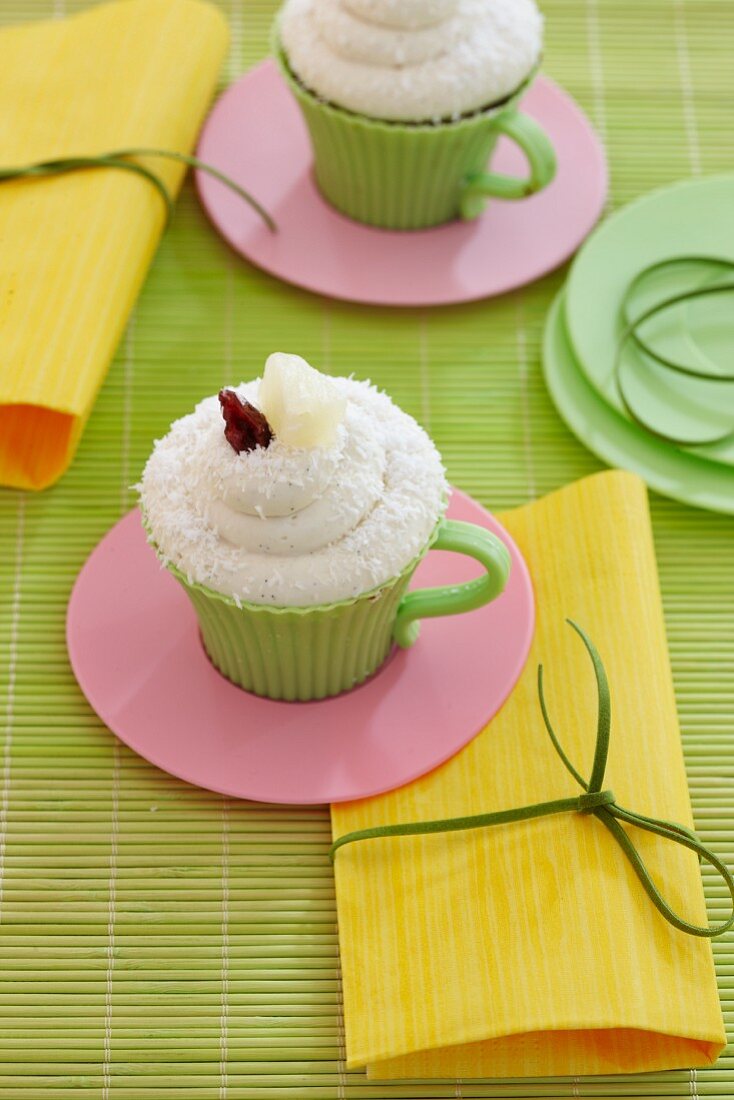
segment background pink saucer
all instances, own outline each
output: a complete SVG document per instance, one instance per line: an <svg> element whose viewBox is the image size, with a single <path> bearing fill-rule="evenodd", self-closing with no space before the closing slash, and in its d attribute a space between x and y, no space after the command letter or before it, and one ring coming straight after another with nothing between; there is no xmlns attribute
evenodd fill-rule
<svg viewBox="0 0 734 1100"><path fill-rule="evenodd" d="M67 643L73 670L91 706L118 737L153 764L191 783L236 797L262 801L306 804L344 801L373 795L405 784L444 762L472 739L501 706L517 680L527 656L534 628L533 592L527 568L510 536L478 503L454 491L448 515L486 526L501 536L512 552L513 566L508 588L493 604L468 614L424 621L418 643L410 651L397 651L373 679L350 693L328 700L303 704L266 701L235 687L212 667L201 646L194 611L179 584L162 569L145 538L137 509L126 516L97 545L77 578L67 612ZM435 550L420 565L413 586L444 584L469 579L481 571L476 562L459 555Z"/></svg>
<svg viewBox="0 0 734 1100"><path fill-rule="evenodd" d="M238 253L276 277L330 297L371 304L408 306L458 303L500 294L532 281L563 263L583 241L602 212L608 177L603 149L586 116L569 96L549 79L539 77L521 105L543 125L553 141L559 164L557 178L543 193L518 202L493 200L479 219L423 231L395 232L366 227L339 214L322 199L312 179L310 145L300 112L271 59L252 69L221 96L204 125L197 155L231 176L261 201L278 223L278 233L272 233L242 200L211 176L196 173L200 198L215 227ZM494 170L526 175L523 155L503 138L491 163Z"/></svg>

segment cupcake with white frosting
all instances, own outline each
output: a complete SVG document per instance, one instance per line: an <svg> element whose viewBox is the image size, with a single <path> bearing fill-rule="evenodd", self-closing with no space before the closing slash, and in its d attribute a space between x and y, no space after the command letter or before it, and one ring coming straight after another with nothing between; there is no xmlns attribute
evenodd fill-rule
<svg viewBox="0 0 734 1100"><path fill-rule="evenodd" d="M314 147L317 183L325 197L346 214L367 223L393 228L416 228L478 213L477 187L471 199L463 202L463 182L484 173L499 133L508 133L530 154L531 176L514 188L485 181L484 194L516 199L543 187L553 175L552 147L541 131L516 133L504 126L540 62L544 22L534 0L286 0L276 23L276 52L283 72L304 113Z"/></svg>
<svg viewBox="0 0 734 1100"><path fill-rule="evenodd" d="M312 395L294 395L295 383L282 379L283 371L310 377L301 360L276 354L269 357L264 377L203 400L192 413L175 422L153 451L142 476L141 497L149 531L161 557L192 581L243 602L282 607L302 607L354 598L394 577L423 549L444 509L447 489L443 465L434 444L416 421L366 381L320 376L316 398L319 421L291 416L278 406L282 383L292 404L304 406ZM226 437L221 402L238 407L243 401L264 413L272 432L267 444L236 450Z"/></svg>
<svg viewBox="0 0 734 1100"><path fill-rule="evenodd" d="M280 40L293 73L316 95L337 106L376 119L416 123L449 120L493 106L515 92L539 63L542 47L542 16L533 0L286 0L279 21Z"/></svg>
<svg viewBox="0 0 734 1100"><path fill-rule="evenodd" d="M368 382L322 376L297 356L270 355L263 377L204 399L190 414L175 422L150 455L139 487L145 527L158 556L184 586L198 614L204 645L215 666L239 685L274 698L315 698L345 690L366 678L386 658L408 581L419 561L439 535L447 499L447 485L440 456L423 428ZM406 620L404 645L414 640Z"/></svg>

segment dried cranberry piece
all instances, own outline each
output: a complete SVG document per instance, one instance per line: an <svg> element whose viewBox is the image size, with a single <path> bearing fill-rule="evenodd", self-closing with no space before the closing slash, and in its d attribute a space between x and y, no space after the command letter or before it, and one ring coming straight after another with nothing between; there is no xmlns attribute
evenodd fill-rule
<svg viewBox="0 0 734 1100"><path fill-rule="evenodd" d="M272 431L265 416L248 401L239 397L232 389L222 389L218 396L225 422L224 436L237 453L252 450L259 446L267 449L272 437Z"/></svg>

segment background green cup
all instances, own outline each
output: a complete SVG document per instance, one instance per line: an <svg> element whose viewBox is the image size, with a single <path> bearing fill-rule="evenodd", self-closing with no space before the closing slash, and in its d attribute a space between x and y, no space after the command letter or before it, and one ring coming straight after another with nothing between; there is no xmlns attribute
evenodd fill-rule
<svg viewBox="0 0 734 1100"><path fill-rule="evenodd" d="M373 119L324 103L306 89L293 74L277 42L275 52L282 74L301 108L313 146L315 175L320 192L337 210L361 222L390 229L417 229L441 224L456 218L471 219L480 215L488 197L519 200L544 188L555 176L556 158L550 139L534 120L516 110L519 101L531 83L533 74L506 102L457 121L422 124L405 124ZM523 179L486 171L497 141L504 134L521 147L528 160L529 176Z"/></svg>
<svg viewBox="0 0 734 1100"><path fill-rule="evenodd" d="M510 555L504 544L488 530L465 522L441 519L423 550L394 579L354 599L309 607L276 607L235 601L200 584L192 583L174 566L166 566L185 589L197 613L203 645L214 666L232 682L256 694L274 699L307 701L335 695L359 685L381 666L395 643L404 648L413 644L418 636L420 619L469 611L489 603L504 590L510 571ZM421 559L432 548L464 553L480 561L487 571L480 578L458 585L405 592Z"/></svg>

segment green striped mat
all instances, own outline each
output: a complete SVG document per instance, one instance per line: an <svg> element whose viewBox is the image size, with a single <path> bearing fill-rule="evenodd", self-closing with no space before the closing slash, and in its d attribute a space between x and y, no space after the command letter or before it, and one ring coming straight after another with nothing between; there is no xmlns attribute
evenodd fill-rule
<svg viewBox="0 0 734 1100"><path fill-rule="evenodd" d="M95 542L134 502L131 490L154 438L201 396L257 372L273 347L300 351L318 365L375 379L431 430L447 461L452 480L495 509L515 505L598 469L598 462L563 428L545 393L538 359L543 320L561 275L498 301L447 310L393 312L333 304L278 284L238 262L213 235L188 188L157 259L70 472L56 488L38 496L0 491L0 781L0 1099L37 1100L64 1095L134 1100L175 1098L249 1100L568 1096L722 1097L734 1094L734 1058L725 1056L712 1071L602 1080L373 1084L345 1069L327 808L292 809L231 802L169 779L114 742L74 685L64 646L64 609L74 577ZM609 145L613 207L677 178L734 169L734 5L731 0L544 0L548 24L547 69L584 104ZM653 498L652 508L672 656L697 824L705 840L734 862L734 521ZM235 0L225 7L234 33L228 80L264 55L272 0ZM63 0L0 0L0 21L56 15L83 5ZM734 1021L734 938L715 945L724 1011ZM724 905L716 883L706 878L711 906Z"/></svg>

